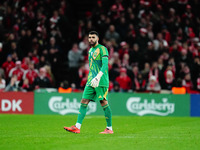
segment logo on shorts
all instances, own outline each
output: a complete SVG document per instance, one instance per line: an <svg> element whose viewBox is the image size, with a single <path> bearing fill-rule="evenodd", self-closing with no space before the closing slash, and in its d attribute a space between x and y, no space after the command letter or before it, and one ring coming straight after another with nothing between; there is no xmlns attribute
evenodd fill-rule
<svg viewBox="0 0 200 150"><path fill-rule="evenodd" d="M154 99L149 100L145 99L142 101L140 97L130 97L127 102L126 105L127 108L129 112L136 114L140 116L147 115L145 114L150 114L162 116L166 116L170 114L174 113L175 109L175 103L169 103L167 98L162 98L162 102L160 102L156 103Z"/></svg>
<svg viewBox="0 0 200 150"><path fill-rule="evenodd" d="M63 98L62 96L54 96L50 98L48 105L51 111L56 112L62 115L68 114L72 113L79 114L80 102L78 102L76 98L73 98L73 99L71 102L69 98L67 98L63 101L62 102ZM92 102L90 102L87 108L87 114L90 114L96 112L97 108L97 104Z"/></svg>

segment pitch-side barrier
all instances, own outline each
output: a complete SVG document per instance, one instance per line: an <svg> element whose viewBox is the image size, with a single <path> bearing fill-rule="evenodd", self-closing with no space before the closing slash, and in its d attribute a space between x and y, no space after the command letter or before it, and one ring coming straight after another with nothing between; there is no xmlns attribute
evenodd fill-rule
<svg viewBox="0 0 200 150"><path fill-rule="evenodd" d="M112 110L112 115L135 116L200 116L200 94L183 94L178 95L172 94L155 94L145 93L141 94L135 93L109 93L108 97L110 106ZM0 113L3 114L51 114L60 115L79 114L80 101L83 93L68 93L68 94L53 92L47 93L49 92L0 92ZM87 114L90 115L103 115L103 111L99 103L92 102L88 105Z"/></svg>

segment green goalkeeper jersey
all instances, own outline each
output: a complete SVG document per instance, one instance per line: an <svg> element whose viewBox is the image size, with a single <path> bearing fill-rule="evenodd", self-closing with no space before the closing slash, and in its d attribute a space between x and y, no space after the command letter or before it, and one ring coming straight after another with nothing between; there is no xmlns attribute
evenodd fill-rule
<svg viewBox="0 0 200 150"><path fill-rule="evenodd" d="M102 57L108 57L108 52L107 48L100 44L97 45L97 46L90 48L88 56L89 62L89 71L88 78L86 86L90 86L91 85L91 81L101 70L103 64L102 63ZM109 82L108 67L105 68L108 68L104 71L99 83L99 86L104 87L109 87ZM108 65L107 63L106 65Z"/></svg>

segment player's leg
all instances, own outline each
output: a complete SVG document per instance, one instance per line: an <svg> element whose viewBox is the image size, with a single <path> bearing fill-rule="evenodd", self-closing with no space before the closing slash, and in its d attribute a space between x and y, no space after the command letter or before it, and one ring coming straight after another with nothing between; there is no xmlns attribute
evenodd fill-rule
<svg viewBox="0 0 200 150"><path fill-rule="evenodd" d="M104 111L105 116L107 124L107 126L104 132L102 132L100 133L106 134L113 133L112 126L112 114L111 109L109 105L107 99L108 101L108 88L106 87L97 87L96 89L95 87L96 93L96 99L100 101L100 103Z"/></svg>
<svg viewBox="0 0 200 150"><path fill-rule="evenodd" d="M64 129L66 129L68 131L75 133L80 133L80 130L82 122L85 116L87 111L87 107L90 101L90 100L94 100L95 92L94 88L90 87L91 86L86 86L83 93L83 97L82 98L80 107L78 116L77 121L75 125L76 126L68 127L64 127Z"/></svg>
<svg viewBox="0 0 200 150"><path fill-rule="evenodd" d="M75 126L79 129L81 128L81 125L83 120L85 116L87 111L87 107L89 103L90 100L86 99L82 99L81 101L81 105L79 111L78 118Z"/></svg>
<svg viewBox="0 0 200 150"><path fill-rule="evenodd" d="M113 133L112 124L112 114L111 109L109 105L107 100L105 98L104 100L100 100L100 103L104 111L106 121L107 125L106 129L102 132L100 133L103 134L112 134Z"/></svg>
<svg viewBox="0 0 200 150"><path fill-rule="evenodd" d="M80 130L82 122L85 116L87 111L87 107L89 103L90 100L86 99L82 99L81 102L81 103L78 116L77 121L75 125L74 127L74 125L70 127L64 127L64 129L70 132L76 133L80 133Z"/></svg>

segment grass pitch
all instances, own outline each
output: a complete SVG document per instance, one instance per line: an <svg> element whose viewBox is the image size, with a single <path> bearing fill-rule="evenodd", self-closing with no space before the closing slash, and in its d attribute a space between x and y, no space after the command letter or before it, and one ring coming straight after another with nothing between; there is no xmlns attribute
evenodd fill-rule
<svg viewBox="0 0 200 150"><path fill-rule="evenodd" d="M41 150L58 150L62 149L67 150L180 150L200 150L200 118L180 117L135 117L131 116L127 117L119 116L113 116L113 128L115 133L112 135L102 135L98 133L105 129L106 124L103 116L86 116L82 126L80 134L69 133L62 128L65 126L72 126L76 121L77 115L71 115L63 116L55 115L0 115L0 150L30 150L34 149Z"/></svg>

